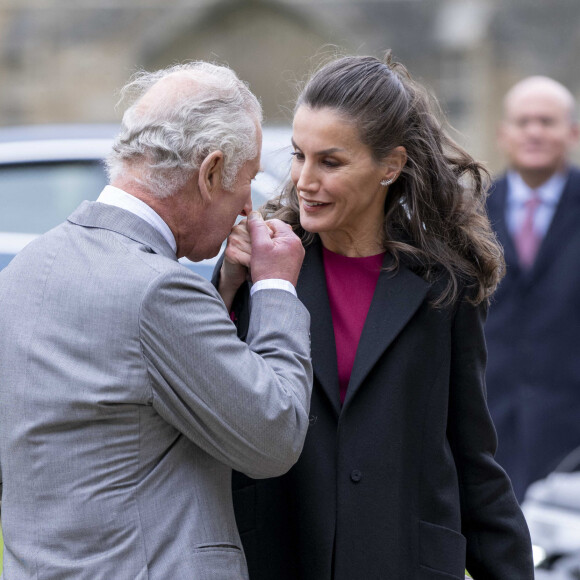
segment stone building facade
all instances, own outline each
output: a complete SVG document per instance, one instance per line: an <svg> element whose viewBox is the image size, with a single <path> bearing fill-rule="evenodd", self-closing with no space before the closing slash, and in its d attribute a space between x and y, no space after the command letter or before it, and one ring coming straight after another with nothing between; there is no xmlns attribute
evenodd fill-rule
<svg viewBox="0 0 580 580"><path fill-rule="evenodd" d="M436 93L464 145L496 171L502 167L495 145L495 132L503 93L512 83L529 74L547 74L563 82L580 98L580 0L355 0L0 0L0 126L35 123L119 121L120 111L115 109L119 89L137 68L154 69L177 61L205 59L229 63L262 99L268 123L288 123L298 85L316 65L336 52L381 55L388 49Z"/></svg>

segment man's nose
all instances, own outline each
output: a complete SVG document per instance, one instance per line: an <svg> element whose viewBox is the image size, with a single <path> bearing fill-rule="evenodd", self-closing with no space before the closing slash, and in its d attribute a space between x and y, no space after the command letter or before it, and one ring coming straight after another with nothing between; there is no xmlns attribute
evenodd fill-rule
<svg viewBox="0 0 580 580"><path fill-rule="evenodd" d="M247 217L251 212L253 208L251 195L245 204L240 215Z"/></svg>
<svg viewBox="0 0 580 580"><path fill-rule="evenodd" d="M532 137L538 137L542 135L544 131L544 124L540 121L533 121L528 124L526 128L527 130L527 134Z"/></svg>

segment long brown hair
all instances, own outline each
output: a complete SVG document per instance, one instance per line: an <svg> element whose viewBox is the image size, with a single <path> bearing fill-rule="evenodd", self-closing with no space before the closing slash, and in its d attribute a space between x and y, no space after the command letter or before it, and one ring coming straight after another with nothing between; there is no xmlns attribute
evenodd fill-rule
<svg viewBox="0 0 580 580"><path fill-rule="evenodd" d="M394 147L405 146L408 159L399 177L389 188L385 205L384 230L384 249L394 257L394 270L402 260L409 263L427 280L434 281L447 271L445 287L434 302L438 307L456 301L462 288L468 285L472 302L477 303L489 299L503 275L503 254L486 216L485 201L489 176L487 170L456 143L444 130L444 117L435 99L420 85L413 80L404 66L393 60L389 51L384 62L369 56L341 57L327 64L314 74L298 98L295 110L302 106L315 109L331 108L358 128L361 141L369 147L375 159L380 162ZM289 183L280 196L267 203L262 210L265 216L278 218L290 223L306 245L316 237L300 227L298 196L293 184Z"/></svg>

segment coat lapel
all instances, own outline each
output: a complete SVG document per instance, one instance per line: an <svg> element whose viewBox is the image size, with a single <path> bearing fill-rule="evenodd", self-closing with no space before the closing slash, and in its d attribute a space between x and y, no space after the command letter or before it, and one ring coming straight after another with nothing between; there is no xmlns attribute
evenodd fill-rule
<svg viewBox="0 0 580 580"><path fill-rule="evenodd" d="M328 296L325 277L321 242L318 240L307 248L306 253L297 286L297 293L299 298L311 314L311 349L314 373L316 378L338 416L340 412L339 384L335 342L332 318Z"/></svg>
<svg viewBox="0 0 580 580"><path fill-rule="evenodd" d="M370 371L381 356L405 326L426 298L430 284L401 264L397 272L382 271L379 277L376 288L360 339L345 400L343 408L347 406L352 399ZM385 267L392 263L392 257L386 255L382 266Z"/></svg>

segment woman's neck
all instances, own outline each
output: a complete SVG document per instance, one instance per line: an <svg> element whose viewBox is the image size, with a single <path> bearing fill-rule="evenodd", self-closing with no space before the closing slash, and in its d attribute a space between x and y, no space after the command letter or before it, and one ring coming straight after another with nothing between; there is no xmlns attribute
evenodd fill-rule
<svg viewBox="0 0 580 580"><path fill-rule="evenodd" d="M349 257L365 257L380 254L384 252L384 247L378 236L363 236L356 238L352 236L341 234L334 232L321 232L319 235L323 246L328 250L337 254Z"/></svg>

